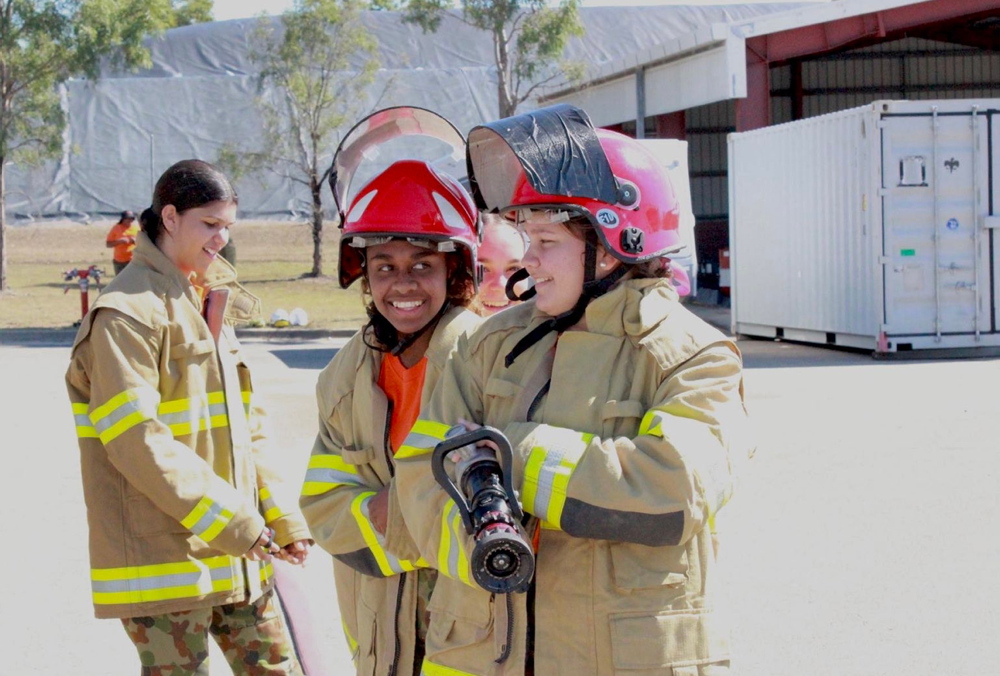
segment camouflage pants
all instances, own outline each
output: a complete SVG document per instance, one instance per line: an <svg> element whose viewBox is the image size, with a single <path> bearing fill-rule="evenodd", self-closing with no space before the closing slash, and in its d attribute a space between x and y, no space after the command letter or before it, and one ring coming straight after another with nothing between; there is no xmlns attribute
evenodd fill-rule
<svg viewBox="0 0 1000 676"><path fill-rule="evenodd" d="M122 622L139 655L142 666L141 676L209 676L208 635L210 631L236 675L257 676L302 676L302 670L297 659L279 602L272 589L253 603L231 604L197 610L145 617L125 618Z"/></svg>

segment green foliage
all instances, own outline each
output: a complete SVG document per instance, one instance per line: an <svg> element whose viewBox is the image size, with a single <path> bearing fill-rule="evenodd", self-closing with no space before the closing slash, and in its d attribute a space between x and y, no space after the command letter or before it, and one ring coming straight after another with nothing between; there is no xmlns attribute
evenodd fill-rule
<svg viewBox="0 0 1000 676"><path fill-rule="evenodd" d="M379 11L399 11L405 8L405 0L369 0L368 9Z"/></svg>
<svg viewBox="0 0 1000 676"><path fill-rule="evenodd" d="M322 275L321 233L323 226L322 190L329 175L332 154L337 144L337 130L356 118L368 100L367 89L372 83L379 66L376 41L361 23L362 0L297 0L293 8L281 17L283 32L276 36L271 19L262 19L253 37L251 58L259 70L259 92L255 105L263 123L262 133L253 149L231 144L222 147L217 161L237 176L251 174L263 169L306 186L312 197L312 221L315 234L313 275Z"/></svg>
<svg viewBox="0 0 1000 676"><path fill-rule="evenodd" d="M3 3L0 19L0 124L0 157L5 161L37 162L57 154L61 149L65 117L61 106L58 85L71 77L97 78L103 58L113 66L132 68L149 65L149 55L142 43L144 37L168 24L167 0L107 0L57 1L8 0Z"/></svg>
<svg viewBox="0 0 1000 676"><path fill-rule="evenodd" d="M513 115L519 105L528 99L540 88L557 81L578 79L582 69L579 65L564 61L562 55L570 38L584 34L578 11L580 0L560 0L557 5L541 0L462 0L460 16L464 23L491 34L498 73L498 106L501 117ZM404 21L417 24L426 32L437 32L444 17L453 16L445 12L452 7L450 0L407 0Z"/></svg>
<svg viewBox="0 0 1000 676"><path fill-rule="evenodd" d="M0 291L6 289L7 274L4 171L9 162L32 166L62 152L65 121L60 84L73 77L97 78L104 63L112 67L131 68L149 65L149 55L142 41L149 34L172 24L170 0L0 0Z"/></svg>
<svg viewBox="0 0 1000 676"><path fill-rule="evenodd" d="M214 4L213 0L173 0L172 2L174 21L174 26L178 27L191 25L199 23L213 22L213 14Z"/></svg>

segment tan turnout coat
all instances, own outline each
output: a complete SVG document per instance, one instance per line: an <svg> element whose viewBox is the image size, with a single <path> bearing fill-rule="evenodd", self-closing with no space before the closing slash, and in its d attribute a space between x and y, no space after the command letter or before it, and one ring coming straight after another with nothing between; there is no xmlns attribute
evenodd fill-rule
<svg viewBox="0 0 1000 676"><path fill-rule="evenodd" d="M418 569L426 567L406 533L397 503L390 504L389 521L395 524L399 541L390 549L372 527L367 510L368 501L380 487L392 484L396 466L388 440L391 411L385 394L377 385L383 354L365 345L360 331L340 350L319 376L317 390L320 424L299 503L318 544L333 555L336 587L341 615L358 674L396 674L403 676L411 675L416 637L417 590ZM427 359L422 404L426 399L460 337L479 323L479 317L464 308L452 308L441 318L433 333L426 355Z"/></svg>
<svg viewBox="0 0 1000 676"><path fill-rule="evenodd" d="M524 674L526 656L527 593L493 597L476 585L469 568L473 542L464 530L453 501L437 486L429 467L430 452L460 417L504 431L513 446L513 481L526 512L533 516L527 531L540 527L534 590L534 674L688 676L729 673L728 629L716 609L712 524L731 494L734 464L749 456L740 354L732 342L684 308L666 280L630 280L592 302L586 312L586 329L549 334L507 368L503 360L520 337L544 320L531 301L493 316L459 346L397 458L396 492L408 530L425 559L440 571L432 602L424 675L433 676ZM547 394L539 394L547 380L551 381ZM396 541L390 524L387 541Z"/></svg>
<svg viewBox="0 0 1000 676"><path fill-rule="evenodd" d="M146 616L253 600L273 585L271 562L251 562L243 556L256 542L266 524L275 529L279 545L310 537L304 521L295 508L295 485L286 489L264 459L265 438L262 413L254 402L250 374L230 323L251 318L259 309L259 301L236 283L235 270L221 258L213 263L203 281L215 310L216 337L202 315L202 299L188 280L142 232L131 264L104 289L78 331L66 377L81 453L81 467L88 518L92 597L96 616L104 618Z"/></svg>

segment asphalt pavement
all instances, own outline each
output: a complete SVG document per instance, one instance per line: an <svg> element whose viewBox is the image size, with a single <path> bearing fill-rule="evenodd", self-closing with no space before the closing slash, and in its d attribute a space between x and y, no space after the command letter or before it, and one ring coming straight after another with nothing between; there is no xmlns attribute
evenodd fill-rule
<svg viewBox="0 0 1000 676"><path fill-rule="evenodd" d="M759 446L721 520L722 562L734 627L734 664L743 676L850 676L982 674L999 672L993 642L1000 633L1000 591L994 572L1000 549L994 530L1000 516L997 385L1000 381L1000 359L875 361L868 354L778 342L740 341L746 364L746 395ZM0 345L0 448L9 465L0 476L7 553L2 562L6 586L0 628L8 646L0 672L15 675L72 673L81 676L137 673L135 652L117 622L94 620L90 606L85 520L75 433L62 379L68 358L68 341L57 338ZM282 336L243 338L255 371L255 384L270 409L281 457L291 481L300 481L316 428L314 389L317 374L344 342L343 337L300 340ZM318 617L330 674L353 674L340 629L328 558L317 550L301 576ZM229 673L216 652L212 674ZM725 326L728 319L717 312L713 322Z"/></svg>

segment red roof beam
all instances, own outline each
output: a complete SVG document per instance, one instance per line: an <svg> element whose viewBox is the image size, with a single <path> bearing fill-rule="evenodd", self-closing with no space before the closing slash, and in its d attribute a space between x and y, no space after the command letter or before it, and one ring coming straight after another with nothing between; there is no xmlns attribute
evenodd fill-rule
<svg viewBox="0 0 1000 676"><path fill-rule="evenodd" d="M892 34L923 28L987 12L1000 10L1000 0L933 0L926 2L831 21L749 38L746 46L755 56L772 64L838 50L859 42L873 42Z"/></svg>

